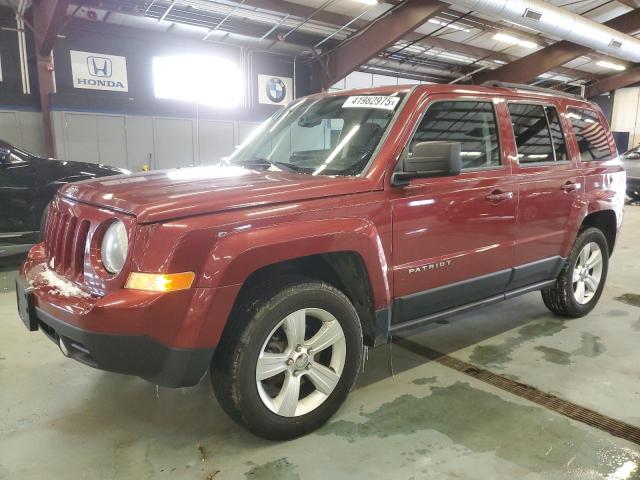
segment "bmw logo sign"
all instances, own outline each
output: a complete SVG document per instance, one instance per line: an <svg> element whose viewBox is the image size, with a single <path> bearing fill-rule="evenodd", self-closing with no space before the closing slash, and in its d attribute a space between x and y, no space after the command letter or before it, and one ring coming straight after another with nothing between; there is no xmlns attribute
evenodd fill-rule
<svg viewBox="0 0 640 480"><path fill-rule="evenodd" d="M266 93L268 97L272 102L277 103L281 103L285 99L286 95L286 87L284 83L281 79L275 77L268 80L266 84Z"/></svg>

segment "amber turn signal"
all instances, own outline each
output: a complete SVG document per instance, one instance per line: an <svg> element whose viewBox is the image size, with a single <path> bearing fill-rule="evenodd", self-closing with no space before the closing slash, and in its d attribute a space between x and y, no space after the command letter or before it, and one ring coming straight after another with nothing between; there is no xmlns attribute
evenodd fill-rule
<svg viewBox="0 0 640 480"><path fill-rule="evenodd" d="M160 274L133 272L129 275L124 288L160 292L167 292L186 289L190 288L195 277L194 272L188 272L169 274Z"/></svg>

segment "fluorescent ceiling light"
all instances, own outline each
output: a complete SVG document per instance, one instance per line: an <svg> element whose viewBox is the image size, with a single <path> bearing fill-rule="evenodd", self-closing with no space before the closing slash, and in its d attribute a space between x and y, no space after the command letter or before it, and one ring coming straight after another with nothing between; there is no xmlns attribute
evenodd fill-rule
<svg viewBox="0 0 640 480"><path fill-rule="evenodd" d="M451 24L447 22L433 18L432 18L428 20L428 22L455 30L462 31L467 33L471 33L469 29L455 24Z"/></svg>
<svg viewBox="0 0 640 480"><path fill-rule="evenodd" d="M230 108L239 105L243 92L243 79L239 67L232 61L214 56L200 55L185 55L179 56L153 57L153 70L154 92L156 98L171 99L197 103L222 108Z"/></svg>
<svg viewBox="0 0 640 480"><path fill-rule="evenodd" d="M501 42L508 43L514 45L518 45L526 48L533 49L538 48L538 44L530 41L520 39L514 36L508 34L502 33L498 33L493 36L493 39Z"/></svg>
<svg viewBox="0 0 640 480"><path fill-rule="evenodd" d="M622 71L627 69L624 65L617 64L612 62L601 60L603 61L598 61L596 64L599 66L610 69L618 71Z"/></svg>
<svg viewBox="0 0 640 480"><path fill-rule="evenodd" d="M548 73L544 73L540 75L539 74L538 78L542 78L544 79L551 78L552 76L552 75Z"/></svg>
<svg viewBox="0 0 640 480"><path fill-rule="evenodd" d="M504 65L508 63L506 62L501 60L495 59L492 61L497 64Z"/></svg>
<svg viewBox="0 0 640 480"><path fill-rule="evenodd" d="M475 59L473 58L458 54L443 51L443 52L436 53L436 54L432 56L439 57L454 60L465 63L469 63L475 61Z"/></svg>

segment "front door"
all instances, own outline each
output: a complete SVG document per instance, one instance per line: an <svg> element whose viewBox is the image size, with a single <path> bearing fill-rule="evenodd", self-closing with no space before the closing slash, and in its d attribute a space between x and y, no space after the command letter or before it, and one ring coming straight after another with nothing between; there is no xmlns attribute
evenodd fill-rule
<svg viewBox="0 0 640 480"><path fill-rule="evenodd" d="M510 126L501 121L499 130L497 112L504 117L506 113L503 103L491 97L459 100L434 95L407 146L410 150L417 141L438 141L461 142L462 171L458 176L414 179L407 186L391 187L393 224L393 255L394 301L393 324L404 323L459 306L502 295L509 280L513 259L517 198L517 187L511 175L511 167L498 139L510 131Z"/></svg>

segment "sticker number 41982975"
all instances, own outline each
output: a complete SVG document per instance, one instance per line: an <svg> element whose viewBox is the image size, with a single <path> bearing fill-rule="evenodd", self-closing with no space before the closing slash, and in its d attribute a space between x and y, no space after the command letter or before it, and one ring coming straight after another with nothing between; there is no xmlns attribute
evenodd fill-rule
<svg viewBox="0 0 640 480"><path fill-rule="evenodd" d="M368 95L364 96L349 96L343 105L343 108L369 108L389 110L394 110L400 100L400 97L386 96L379 96Z"/></svg>

